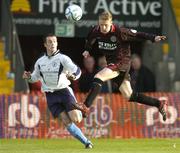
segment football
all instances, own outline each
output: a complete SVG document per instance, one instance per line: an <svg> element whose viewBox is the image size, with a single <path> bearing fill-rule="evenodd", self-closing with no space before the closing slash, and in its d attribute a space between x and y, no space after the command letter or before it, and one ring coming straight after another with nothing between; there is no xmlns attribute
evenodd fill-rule
<svg viewBox="0 0 180 153"><path fill-rule="evenodd" d="M71 21L77 21L81 19L83 13L81 7L77 5L73 4L74 5L70 5L66 8L65 13L66 18Z"/></svg>

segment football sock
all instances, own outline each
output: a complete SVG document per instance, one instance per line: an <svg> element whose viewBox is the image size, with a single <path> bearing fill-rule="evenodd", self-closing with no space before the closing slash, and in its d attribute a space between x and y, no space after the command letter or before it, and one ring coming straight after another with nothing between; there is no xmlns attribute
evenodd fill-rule
<svg viewBox="0 0 180 153"><path fill-rule="evenodd" d="M80 129L73 123L72 123L68 125L67 128L67 129L70 133L70 134L80 141L82 143L85 145L89 143L89 141L84 135Z"/></svg>
<svg viewBox="0 0 180 153"><path fill-rule="evenodd" d="M150 97L140 93L132 93L131 97L130 97L129 101L137 102L142 104L146 104L146 105L159 107L160 103L160 101L158 99Z"/></svg>
<svg viewBox="0 0 180 153"><path fill-rule="evenodd" d="M89 93L84 103L87 107L90 107L92 104L97 95L100 93L102 86L103 83L105 83L101 80L97 78L96 77L93 81L93 83L92 88L91 88Z"/></svg>

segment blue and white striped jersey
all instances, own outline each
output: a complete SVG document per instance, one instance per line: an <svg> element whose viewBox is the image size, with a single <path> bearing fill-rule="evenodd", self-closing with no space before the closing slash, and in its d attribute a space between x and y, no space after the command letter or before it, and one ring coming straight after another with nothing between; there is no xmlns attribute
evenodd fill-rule
<svg viewBox="0 0 180 153"><path fill-rule="evenodd" d="M31 77L28 81L33 83L39 80L41 81L42 85L42 90L46 92L52 92L56 90L68 87L70 85L70 81L66 78L67 73L74 74L76 77L77 80L80 77L81 73L81 71L79 67L73 63L71 59L67 56L58 51L51 56L50 57L46 55L43 56L38 59L35 64L33 74L32 72Z"/></svg>

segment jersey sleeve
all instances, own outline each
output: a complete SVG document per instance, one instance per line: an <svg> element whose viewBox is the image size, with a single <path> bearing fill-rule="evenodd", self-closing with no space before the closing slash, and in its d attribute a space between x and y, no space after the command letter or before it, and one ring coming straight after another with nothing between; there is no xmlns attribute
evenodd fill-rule
<svg viewBox="0 0 180 153"><path fill-rule="evenodd" d="M96 41L96 36L95 31L97 27L98 26L96 26L92 28L88 34L88 35L86 39L85 46L85 50L91 52L92 50L92 48L94 44Z"/></svg>
<svg viewBox="0 0 180 153"><path fill-rule="evenodd" d="M38 62L36 62L34 68L33 73L32 71L31 78L27 81L31 83L36 82L40 79L40 72L38 64Z"/></svg>
<svg viewBox="0 0 180 153"><path fill-rule="evenodd" d="M149 40L153 42L155 41L155 37L156 35L148 33L142 32L137 32L136 30L124 28L121 28L120 31L122 40L127 41L142 40Z"/></svg>
<svg viewBox="0 0 180 153"><path fill-rule="evenodd" d="M68 56L64 55L62 55L62 63L65 70L66 72L67 70L69 74L70 73L74 75L75 76L75 80L78 80L76 79L80 78L81 74L81 71L79 67L75 64L73 62Z"/></svg>

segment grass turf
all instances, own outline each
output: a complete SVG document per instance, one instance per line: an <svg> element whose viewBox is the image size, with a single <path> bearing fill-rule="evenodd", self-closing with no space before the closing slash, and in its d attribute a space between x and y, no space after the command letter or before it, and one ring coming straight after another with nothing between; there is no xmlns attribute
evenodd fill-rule
<svg viewBox="0 0 180 153"><path fill-rule="evenodd" d="M47 140L43 139L39 140L35 139L24 139L14 140L0 139L0 153L82 153L86 152L91 153L141 153L180 153L180 139L93 139L92 141L94 145L94 149L84 149L83 145L77 141L73 139L51 139Z"/></svg>

